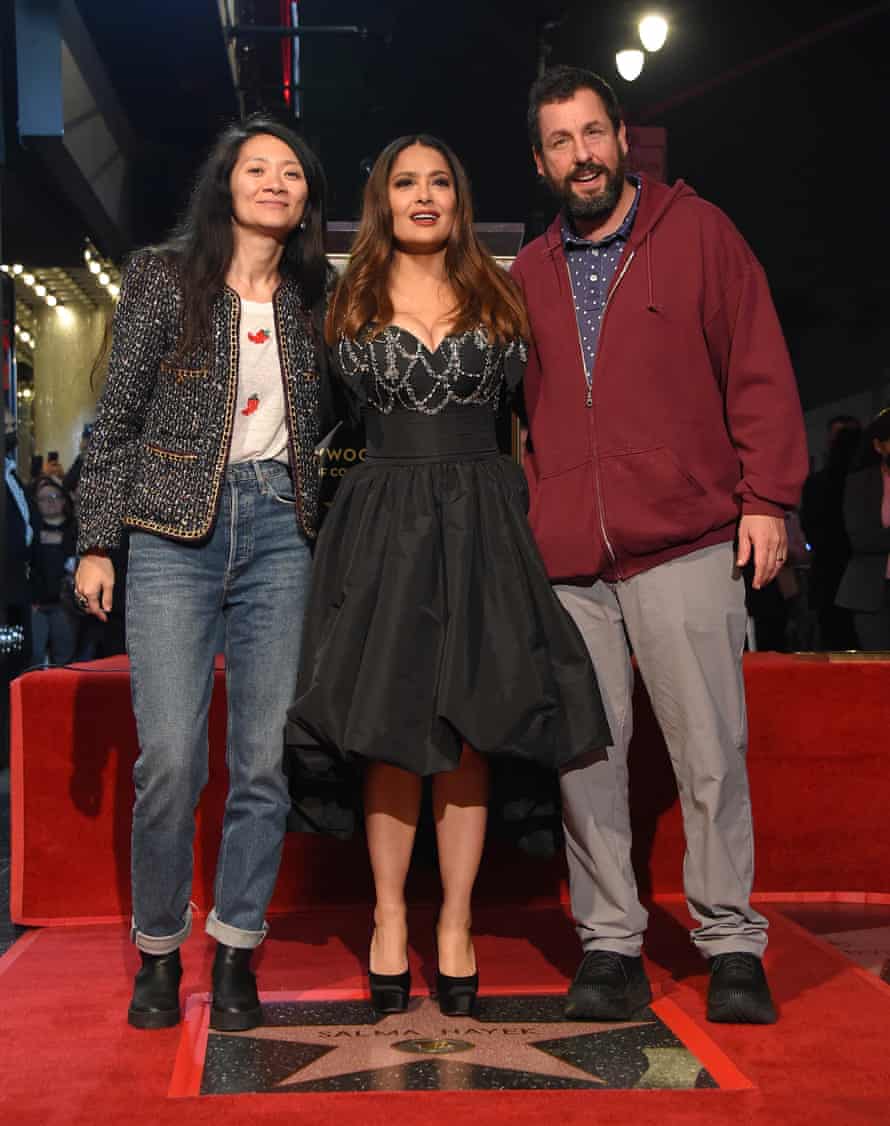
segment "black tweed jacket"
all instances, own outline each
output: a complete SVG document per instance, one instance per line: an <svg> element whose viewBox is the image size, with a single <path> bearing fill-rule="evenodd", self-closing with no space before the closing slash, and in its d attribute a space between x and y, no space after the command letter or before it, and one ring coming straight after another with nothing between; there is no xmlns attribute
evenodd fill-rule
<svg viewBox="0 0 890 1126"><path fill-rule="evenodd" d="M239 366L240 299L227 287L218 297L212 311L212 343L184 359L173 354L181 323L181 294L174 265L159 253L146 249L134 255L126 269L116 313L108 375L81 475L79 551L117 547L124 525L190 543L208 536L216 514L233 428ZM328 420L330 398L326 367L316 348L310 317L301 307L297 283L286 278L274 296L274 311L285 390L290 462L295 486L296 516L307 537L314 538L318 523L318 472L314 449Z"/></svg>

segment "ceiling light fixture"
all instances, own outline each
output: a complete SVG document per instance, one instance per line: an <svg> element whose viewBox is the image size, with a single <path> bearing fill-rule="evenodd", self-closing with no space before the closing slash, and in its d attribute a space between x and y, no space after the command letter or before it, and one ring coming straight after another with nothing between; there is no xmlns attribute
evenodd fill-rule
<svg viewBox="0 0 890 1126"><path fill-rule="evenodd" d="M615 57L616 65L620 76L628 82L636 80L643 70L645 56L643 51L636 49L620 50Z"/></svg>
<svg viewBox="0 0 890 1126"><path fill-rule="evenodd" d="M668 21L662 16L656 13L649 13L639 21L638 28L640 39L644 48L650 52L656 52L662 48L666 40L669 29Z"/></svg>

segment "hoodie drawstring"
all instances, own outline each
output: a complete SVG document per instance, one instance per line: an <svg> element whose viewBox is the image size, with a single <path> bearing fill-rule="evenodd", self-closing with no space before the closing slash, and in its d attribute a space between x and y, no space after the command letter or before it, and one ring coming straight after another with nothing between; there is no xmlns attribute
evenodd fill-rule
<svg viewBox="0 0 890 1126"><path fill-rule="evenodd" d="M654 300L654 286L652 268L652 254L651 249L652 231L646 233L646 249L647 271L648 293L648 301L647 308L649 312L656 313L659 311Z"/></svg>

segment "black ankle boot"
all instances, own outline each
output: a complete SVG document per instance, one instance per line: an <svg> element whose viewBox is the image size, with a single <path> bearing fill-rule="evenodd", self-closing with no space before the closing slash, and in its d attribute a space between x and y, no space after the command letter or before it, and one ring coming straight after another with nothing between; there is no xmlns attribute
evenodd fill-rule
<svg viewBox="0 0 890 1126"><path fill-rule="evenodd" d="M218 942L212 973L213 994L210 1021L211 1028L220 1031L243 1031L262 1024L262 1011L257 992L255 976L248 966L254 950L230 947Z"/></svg>
<svg viewBox="0 0 890 1126"><path fill-rule="evenodd" d="M134 990L128 1013L128 1022L131 1026L142 1029L160 1029L174 1026L180 1021L179 986L182 974L180 954L178 949L166 954L156 956L140 950L142 965L135 977Z"/></svg>

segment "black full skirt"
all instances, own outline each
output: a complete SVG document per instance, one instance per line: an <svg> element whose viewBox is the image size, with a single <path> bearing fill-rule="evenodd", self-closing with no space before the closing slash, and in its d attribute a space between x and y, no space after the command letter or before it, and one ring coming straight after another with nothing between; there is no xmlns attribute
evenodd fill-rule
<svg viewBox="0 0 890 1126"><path fill-rule="evenodd" d="M496 455L473 459L411 463L373 462L349 471L342 482L318 540L295 704L289 713L288 742L301 777L331 778L339 765L381 761L424 776L456 768L464 743L497 760L509 756L556 771L583 756L604 759L610 736L595 676L582 636L554 594L528 525L525 475L510 458Z"/></svg>

